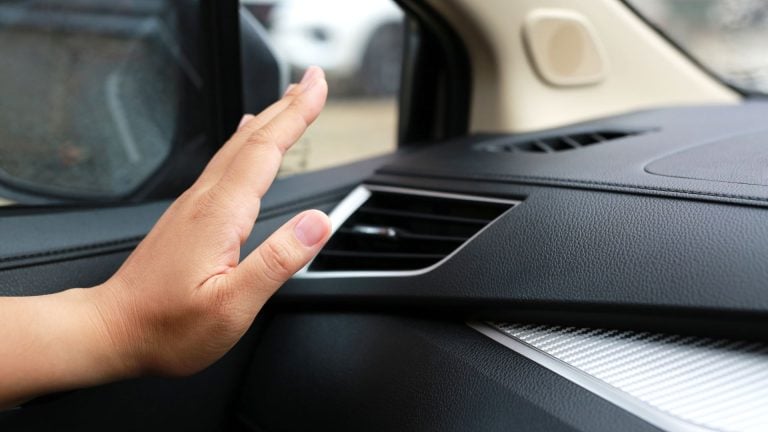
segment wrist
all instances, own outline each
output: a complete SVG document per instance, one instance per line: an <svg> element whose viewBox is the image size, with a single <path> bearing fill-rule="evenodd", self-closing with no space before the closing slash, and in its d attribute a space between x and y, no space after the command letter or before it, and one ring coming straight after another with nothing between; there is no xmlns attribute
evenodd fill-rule
<svg viewBox="0 0 768 432"><path fill-rule="evenodd" d="M128 317L128 310L121 303L118 298L120 288L115 286L115 282L111 280L103 284L92 288L68 290L71 296L78 297L73 300L82 306L83 327L82 331L85 336L81 340L85 341L100 376L107 382L134 377L141 374L141 369L136 352L136 344L132 343L129 330L131 326Z"/></svg>

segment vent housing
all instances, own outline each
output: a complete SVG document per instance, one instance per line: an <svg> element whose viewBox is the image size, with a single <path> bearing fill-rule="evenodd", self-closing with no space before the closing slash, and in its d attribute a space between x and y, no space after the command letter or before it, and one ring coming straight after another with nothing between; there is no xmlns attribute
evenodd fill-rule
<svg viewBox="0 0 768 432"><path fill-rule="evenodd" d="M432 266L454 252L503 213L515 205L515 201L375 186L360 186L330 214L336 230L327 244L309 266L304 275L322 272L370 272L415 271Z"/></svg>
<svg viewBox="0 0 768 432"><path fill-rule="evenodd" d="M482 144L477 147L480 150L491 152L506 152L553 153L570 150L636 135L642 133L637 131L602 130L600 131L590 131L577 133L548 136L523 140L514 140L496 141L489 143Z"/></svg>

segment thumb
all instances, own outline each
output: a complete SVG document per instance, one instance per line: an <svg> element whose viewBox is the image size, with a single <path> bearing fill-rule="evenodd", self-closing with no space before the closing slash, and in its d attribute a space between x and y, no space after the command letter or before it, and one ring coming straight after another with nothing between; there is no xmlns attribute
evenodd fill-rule
<svg viewBox="0 0 768 432"><path fill-rule="evenodd" d="M249 305L255 308L254 313L295 273L305 266L320 250L330 236L331 230L331 224L329 219L323 212L316 210L309 210L298 215L282 226L240 263L234 272L230 273L232 288L236 290L245 290L244 297L250 299Z"/></svg>

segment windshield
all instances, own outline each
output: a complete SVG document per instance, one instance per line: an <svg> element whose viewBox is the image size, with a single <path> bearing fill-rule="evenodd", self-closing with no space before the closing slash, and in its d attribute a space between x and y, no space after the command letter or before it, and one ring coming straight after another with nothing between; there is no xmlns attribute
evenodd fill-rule
<svg viewBox="0 0 768 432"><path fill-rule="evenodd" d="M763 0L626 0L629 4L694 58L727 83L747 92L768 93L768 51L765 46L768 39L768 3Z"/></svg>

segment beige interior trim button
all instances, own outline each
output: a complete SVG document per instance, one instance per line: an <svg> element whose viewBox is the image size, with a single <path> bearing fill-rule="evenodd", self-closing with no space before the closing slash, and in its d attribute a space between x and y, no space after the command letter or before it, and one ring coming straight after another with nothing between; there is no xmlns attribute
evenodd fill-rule
<svg viewBox="0 0 768 432"><path fill-rule="evenodd" d="M530 12L526 18L523 29L523 38L530 61L542 81L552 86L579 86L600 84L606 77L608 72L606 56L593 28L587 19L581 14L565 9L537 9Z"/></svg>

